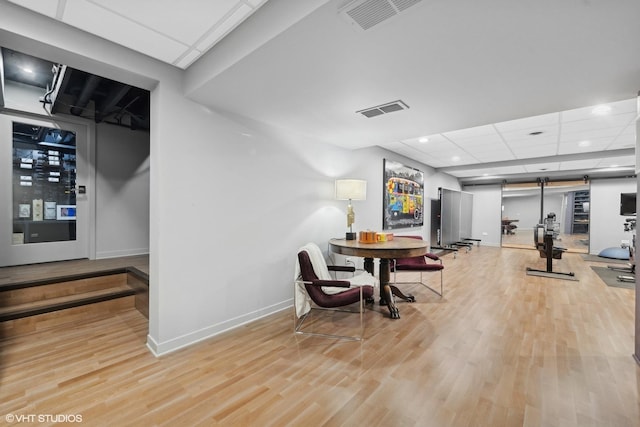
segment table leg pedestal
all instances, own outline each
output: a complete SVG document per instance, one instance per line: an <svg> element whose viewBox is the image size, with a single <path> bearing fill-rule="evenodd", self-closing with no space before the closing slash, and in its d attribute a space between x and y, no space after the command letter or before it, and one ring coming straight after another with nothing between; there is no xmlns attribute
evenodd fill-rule
<svg viewBox="0 0 640 427"><path fill-rule="evenodd" d="M394 301L393 294L392 285L390 285L390 263L389 259L380 259L379 279L380 281L380 304L389 306L390 318L395 319L399 319L400 317L399 311Z"/></svg>
<svg viewBox="0 0 640 427"><path fill-rule="evenodd" d="M393 285L390 285L391 291L393 295L407 302L411 303L416 301L415 297L411 294L404 294L400 289Z"/></svg>
<svg viewBox="0 0 640 427"><path fill-rule="evenodd" d="M374 262L373 258L369 258L365 257L364 260L364 270L371 274L373 277L374 275Z"/></svg>

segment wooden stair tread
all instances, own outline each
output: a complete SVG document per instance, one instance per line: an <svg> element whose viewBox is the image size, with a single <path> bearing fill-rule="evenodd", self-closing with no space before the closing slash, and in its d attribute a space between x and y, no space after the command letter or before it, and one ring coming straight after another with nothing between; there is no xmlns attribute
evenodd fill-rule
<svg viewBox="0 0 640 427"><path fill-rule="evenodd" d="M122 267L113 269L90 271L92 272L83 272L71 274L65 274L49 275L46 277L34 279L13 281L4 283L0 280L0 292L31 287L54 284L62 282L68 282L78 280L88 279L125 273L131 274L146 282L148 285L148 274L135 267Z"/></svg>
<svg viewBox="0 0 640 427"><path fill-rule="evenodd" d="M130 287L126 285L111 287L93 291L85 292L78 294L52 298L21 304L14 305L9 307L0 307L0 321L14 319L18 317L22 317L82 305L136 294L135 291Z"/></svg>

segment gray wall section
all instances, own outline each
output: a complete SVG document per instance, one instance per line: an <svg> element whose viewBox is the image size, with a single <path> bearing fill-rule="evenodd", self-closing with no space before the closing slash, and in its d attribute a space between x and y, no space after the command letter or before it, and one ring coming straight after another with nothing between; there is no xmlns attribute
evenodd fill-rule
<svg viewBox="0 0 640 427"><path fill-rule="evenodd" d="M501 242L501 185L486 185L488 186L466 187L463 190L473 194L473 201L472 238L481 240L481 245L485 246L500 246Z"/></svg>
<svg viewBox="0 0 640 427"><path fill-rule="evenodd" d="M96 257L100 258L148 253L149 247L149 133L144 131L132 131L123 127L105 124L97 125L96 150L96 196Z"/></svg>
<svg viewBox="0 0 640 427"><path fill-rule="evenodd" d="M620 193L631 193L636 192L637 184L635 178L598 180L592 181L591 186L590 227L590 254L597 254L604 249L610 247L619 247L623 240L628 241L632 240L632 232L624 232L624 222L627 217L619 215L620 197Z"/></svg>
<svg viewBox="0 0 640 427"><path fill-rule="evenodd" d="M519 229L530 230L539 222L540 216L540 191L538 189L530 195L519 197L509 197L503 199L504 212L502 216L506 218L520 220L517 224ZM555 213L557 218L557 222L562 221L563 205L563 194L551 194L545 196L544 213L544 217L551 212Z"/></svg>

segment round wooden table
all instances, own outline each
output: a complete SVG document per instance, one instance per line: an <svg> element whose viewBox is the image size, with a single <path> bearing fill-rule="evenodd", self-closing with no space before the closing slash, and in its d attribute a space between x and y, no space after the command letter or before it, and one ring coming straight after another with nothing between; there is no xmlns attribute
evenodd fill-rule
<svg viewBox="0 0 640 427"><path fill-rule="evenodd" d="M421 256L428 253L428 244L426 241L412 238L394 237L392 241L372 243L363 243L356 240L336 239L331 239L329 243L332 251L342 255L364 257L364 269L374 275L374 258L379 258L380 304L382 305L386 304L389 309L391 318L395 319L400 318L399 311L394 302L393 295L397 296L406 301L412 302L416 299L409 295L405 295L395 286L390 284L390 260L398 258L407 258Z"/></svg>

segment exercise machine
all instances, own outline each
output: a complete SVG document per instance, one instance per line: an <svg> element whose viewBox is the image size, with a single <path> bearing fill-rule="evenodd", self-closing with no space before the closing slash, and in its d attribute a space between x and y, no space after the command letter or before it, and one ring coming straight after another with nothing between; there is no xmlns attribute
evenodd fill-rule
<svg viewBox="0 0 640 427"><path fill-rule="evenodd" d="M631 243L628 247L629 251L629 263L625 267L614 265L608 265L607 267L612 270L623 272L629 274L618 275L617 280L621 282L635 282L635 243L636 235L634 231L636 227L636 218L626 218L624 225L624 232L633 232L632 235Z"/></svg>
<svg viewBox="0 0 640 427"><path fill-rule="evenodd" d="M547 216L543 224L539 224L534 227L534 243L542 258L546 258L546 270L540 270L527 267L526 271L528 275L540 276L554 278L569 280L577 280L573 272L566 273L553 271L553 267L552 263L553 259L561 259L563 254L566 250L565 248L555 247L553 244L554 238L557 234L557 226L555 213L551 212Z"/></svg>

